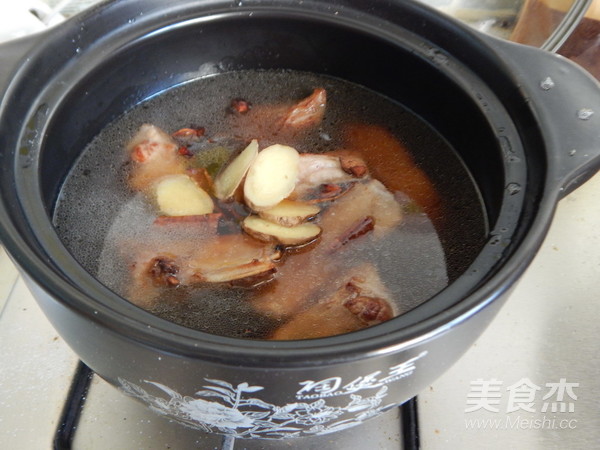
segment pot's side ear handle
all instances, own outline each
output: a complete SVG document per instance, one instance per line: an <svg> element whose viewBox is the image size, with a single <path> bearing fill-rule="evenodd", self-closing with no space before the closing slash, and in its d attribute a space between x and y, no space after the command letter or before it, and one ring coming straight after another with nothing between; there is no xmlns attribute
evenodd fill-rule
<svg viewBox="0 0 600 450"><path fill-rule="evenodd" d="M0 107L11 81L18 71L20 66L25 62L26 56L35 46L40 38L38 33L37 34L17 39L0 44Z"/></svg>
<svg viewBox="0 0 600 450"><path fill-rule="evenodd" d="M534 100L530 104L540 122L548 147L548 156L549 182L558 189L561 197L569 193L593 176L600 168L600 83L586 71L574 63L558 55L535 48L503 41L494 40L493 45L505 62L512 67L525 98Z"/></svg>

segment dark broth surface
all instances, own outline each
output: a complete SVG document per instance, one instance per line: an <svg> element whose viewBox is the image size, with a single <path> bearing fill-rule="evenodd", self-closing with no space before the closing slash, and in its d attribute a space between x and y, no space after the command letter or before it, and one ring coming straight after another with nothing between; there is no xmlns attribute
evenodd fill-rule
<svg viewBox="0 0 600 450"><path fill-rule="evenodd" d="M328 98L325 117L318 127L295 136L292 142L285 142L281 136L267 135L259 138L260 149L274 143L290 145L300 151L317 153L338 150L344 146L344 129L351 123L374 124L384 127L410 152L415 162L427 175L436 188L441 200L440 212L428 215L404 193L395 192L404 208L404 221L384 238L353 246L344 257L372 260L389 291L398 313L402 314L429 299L464 271L480 250L485 236L486 224L480 197L467 170L447 142L419 118L396 103L365 88L333 78L298 72L251 71L223 74L194 81L162 93L142 103L106 127L85 149L65 180L55 208L54 223L64 243L80 263L110 289L126 298L129 269L123 257L123 242L137 242L143 245L146 231L157 215L141 194L132 192L127 185L129 155L124 147L142 124L151 123L170 133L184 127L201 126L212 139L212 145L225 145L240 151L248 141L236 138L236 130L232 130L228 108L233 98L243 98L255 106L297 102L319 86L326 89ZM256 311L247 300L255 291L230 286L164 288L161 300L149 310L166 319L197 330L235 337L264 338L285 319ZM369 165L392 168L396 162L371 157ZM257 290L270 289L268 285Z"/></svg>

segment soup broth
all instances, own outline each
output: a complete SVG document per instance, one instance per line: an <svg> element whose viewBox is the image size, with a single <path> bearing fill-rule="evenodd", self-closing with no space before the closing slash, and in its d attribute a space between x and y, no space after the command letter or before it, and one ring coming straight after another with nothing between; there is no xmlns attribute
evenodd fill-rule
<svg viewBox="0 0 600 450"><path fill-rule="evenodd" d="M466 269L482 246L487 227L479 194L468 172L450 145L421 119L393 101L361 86L326 76L291 71L248 71L222 74L189 82L146 100L110 124L88 145L64 182L55 209L54 224L65 245L88 271L116 293L161 317L184 326L219 335L260 339L303 339L343 333L373 325L414 308L442 290ZM288 151L293 162L294 190L279 197L316 208L316 212L293 220L256 203L249 182L270 148ZM158 174L139 173L147 156L140 133L154 133L176 146L172 163L159 164ZM258 156L249 157L249 170L233 193L218 193L226 169L242 158L253 139L258 146ZM183 187L190 179L211 198L198 201L212 208L171 213L174 206L188 208L192 201L180 201L181 194L160 194L173 189L164 183L166 178ZM267 178L267 192L259 200L275 195L280 187L276 178L285 175L288 166L268 166L257 183ZM323 174L322 165L333 164L333 179ZM269 234L275 223L286 236ZM267 229L255 227L249 216Z"/></svg>

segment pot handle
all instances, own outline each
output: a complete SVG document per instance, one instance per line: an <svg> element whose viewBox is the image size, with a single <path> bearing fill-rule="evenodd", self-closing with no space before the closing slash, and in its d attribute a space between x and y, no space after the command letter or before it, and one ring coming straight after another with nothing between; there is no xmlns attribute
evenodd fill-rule
<svg viewBox="0 0 600 450"><path fill-rule="evenodd" d="M525 96L534 100L530 104L536 115L548 144L548 169L550 186L557 186L559 197L565 196L594 175L600 168L600 83L586 71L574 63L561 56L535 48L500 40L493 39L493 46L507 65L511 66L518 79L519 86Z"/></svg>
<svg viewBox="0 0 600 450"><path fill-rule="evenodd" d="M36 34L13 40L0 44L0 107L2 104L2 100L7 92L10 83L26 56L35 46L40 38L40 34Z"/></svg>

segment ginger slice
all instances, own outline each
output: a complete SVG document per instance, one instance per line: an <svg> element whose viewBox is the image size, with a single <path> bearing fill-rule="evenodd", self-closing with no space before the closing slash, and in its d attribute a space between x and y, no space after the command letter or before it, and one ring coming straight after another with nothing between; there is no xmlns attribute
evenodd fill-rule
<svg viewBox="0 0 600 450"><path fill-rule="evenodd" d="M257 216L251 215L244 219L242 223L242 228L251 236L263 242L275 242L289 246L297 246L310 243L317 239L321 233L321 228L315 224L309 223L305 223L291 227L280 225L261 218Z"/></svg>
<svg viewBox="0 0 600 450"><path fill-rule="evenodd" d="M238 187L245 176L249 168L258 154L258 142L254 139L216 178L214 184L214 193L217 198L221 200L226 200L232 197Z"/></svg>
<svg viewBox="0 0 600 450"><path fill-rule="evenodd" d="M325 113L327 96L325 88L316 88L311 94L289 109L283 119L283 127L296 128L302 128L314 125L320 123Z"/></svg>
<svg viewBox="0 0 600 450"><path fill-rule="evenodd" d="M256 211L267 209L276 205L289 196L295 187L298 173L299 154L293 147L276 144L262 150L254 160L248 171L244 185L244 197L247 205Z"/></svg>
<svg viewBox="0 0 600 450"><path fill-rule="evenodd" d="M193 181L189 176L181 174L169 175L162 178L154 185L154 193L159 210L165 215L170 216L181 216L202 215L212 213L214 208L214 204L210 196Z"/></svg>

